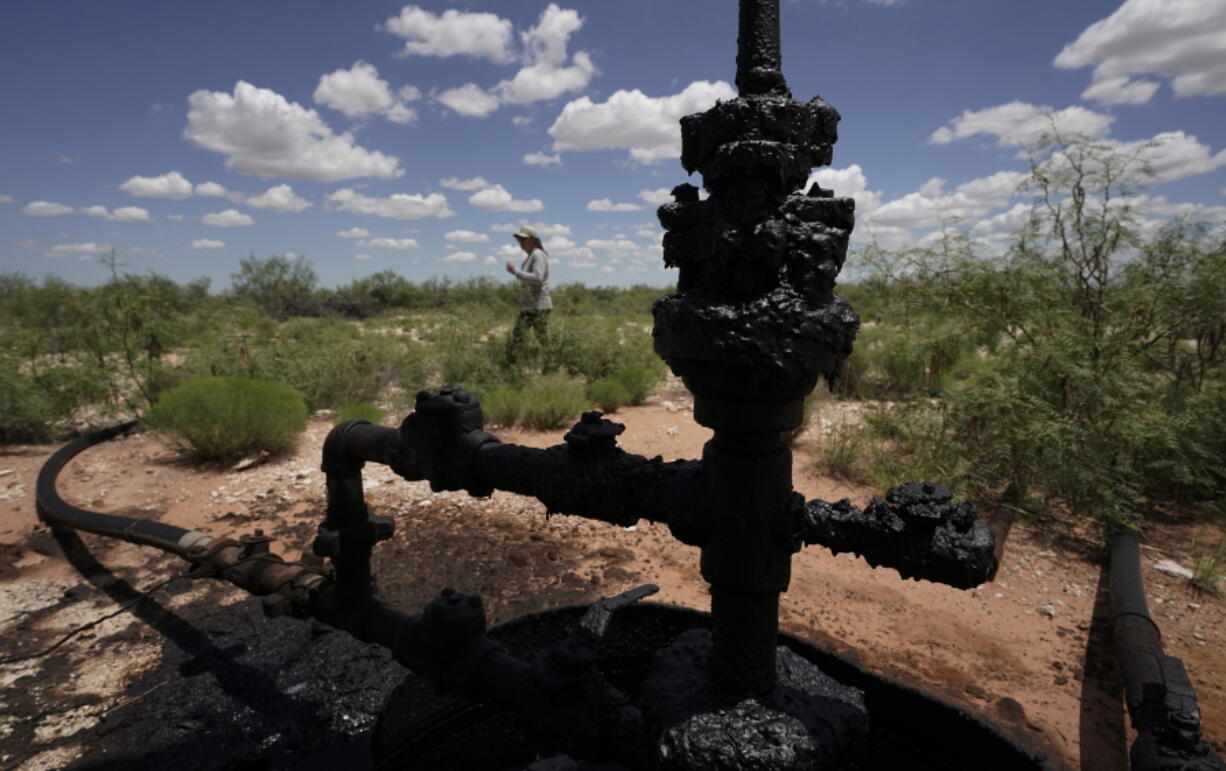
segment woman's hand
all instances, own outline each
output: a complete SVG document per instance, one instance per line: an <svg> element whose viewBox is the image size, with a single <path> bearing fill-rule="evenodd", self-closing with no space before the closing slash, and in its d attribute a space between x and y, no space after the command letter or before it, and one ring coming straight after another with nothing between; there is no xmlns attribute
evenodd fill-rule
<svg viewBox="0 0 1226 771"><path fill-rule="evenodd" d="M509 273L514 274L514 267L512 262L508 261L505 266L506 271Z"/></svg>

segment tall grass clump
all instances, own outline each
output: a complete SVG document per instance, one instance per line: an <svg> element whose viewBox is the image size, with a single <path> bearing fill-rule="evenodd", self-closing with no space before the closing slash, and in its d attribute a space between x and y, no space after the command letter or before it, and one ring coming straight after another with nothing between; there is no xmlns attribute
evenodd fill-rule
<svg viewBox="0 0 1226 771"><path fill-rule="evenodd" d="M612 377L608 377L589 383L587 390L587 396L600 410L606 413L613 413L630 402L631 396L626 387L618 380Z"/></svg>
<svg viewBox="0 0 1226 771"><path fill-rule="evenodd" d="M518 422L522 409L522 401L519 389L504 385L495 385L476 390L486 425L509 427L513 426Z"/></svg>
<svg viewBox="0 0 1226 771"><path fill-rule="evenodd" d="M613 378L624 386L629 396L629 404L636 406L643 404L652 387L658 382L662 373L655 371L643 365L629 365L619 369L613 374Z"/></svg>
<svg viewBox="0 0 1226 771"><path fill-rule="evenodd" d="M828 428L821 432L814 450L814 462L819 472L853 483L866 483L869 479L865 459L865 439L859 428L844 416L831 424Z"/></svg>
<svg viewBox="0 0 1226 771"><path fill-rule="evenodd" d="M307 406L301 394L286 385L238 377L198 377L163 393L145 418L146 425L165 439L172 448L198 460L233 460L263 451L276 454L291 451L307 423Z"/></svg>
<svg viewBox="0 0 1226 771"><path fill-rule="evenodd" d="M537 430L551 430L564 427L573 422L589 405L582 384L563 375L548 375L529 381L520 393L521 406L519 423L525 427Z"/></svg>

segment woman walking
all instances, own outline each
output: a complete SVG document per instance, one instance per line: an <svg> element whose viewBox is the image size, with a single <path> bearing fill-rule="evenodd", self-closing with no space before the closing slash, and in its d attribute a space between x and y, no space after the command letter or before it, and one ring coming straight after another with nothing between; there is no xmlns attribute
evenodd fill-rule
<svg viewBox="0 0 1226 771"><path fill-rule="evenodd" d="M526 257L518 269L509 260L506 264L506 270L520 282L522 293L521 309L513 329L507 351L509 361L516 361L524 346L527 330L531 329L541 344L548 343L548 316L553 306L548 287L549 269L547 253L544 249L536 231L532 227L524 226L513 234Z"/></svg>

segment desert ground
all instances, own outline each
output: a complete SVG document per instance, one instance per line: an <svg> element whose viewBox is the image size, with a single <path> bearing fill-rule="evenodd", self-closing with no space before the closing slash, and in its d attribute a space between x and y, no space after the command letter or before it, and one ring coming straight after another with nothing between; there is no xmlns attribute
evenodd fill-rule
<svg viewBox="0 0 1226 771"><path fill-rule="evenodd" d="M34 513L34 477L55 444L0 447L0 768L25 770L70 768L317 768L366 764L364 744L384 698L405 673L386 653L315 623L263 617L258 599L215 581L183 579L184 562L148 548L92 536L56 540ZM899 579L898 573L811 546L794 557L792 585L781 602L781 627L983 716L1006 732L1042 746L1054 768L1125 769L1128 731L1105 624L1108 607L1099 545L1078 526L1013 527L996 581L969 591ZM414 612L446 586L483 596L491 625L545 607L598 600L649 581L662 587L654 600L705 609L709 599L697 569L697 550L674 541L666 526L641 523L633 531L568 516L546 518L539 502L503 492L478 501L462 493L431 493L424 482L405 482L383 467L367 466L364 479L372 511L397 515L397 535L376 548L375 566L383 596ZM229 537L261 528L279 539L273 548L293 558L308 547L325 505L319 450L332 422L316 414L296 453L241 470L186 464L146 433L123 437L83 453L59 477L64 499L96 510L148 517ZM1171 520L1146 525L1143 552L1147 595L1168 653L1183 658L1197 690L1206 734L1218 753L1226 753L1226 601L1191 589L1184 580L1153 570L1161 559L1187 564L1189 546L1221 538L1214 526ZM625 408L610 417L627 426L618 443L627 451L666 459L699 457L709 432L694 422L688 394L673 385L640 407ZM866 504L878 491L818 477L809 454L838 403L825 402L795 446L794 484L806 497ZM494 431L501 439L541 447L559 443L563 432Z"/></svg>

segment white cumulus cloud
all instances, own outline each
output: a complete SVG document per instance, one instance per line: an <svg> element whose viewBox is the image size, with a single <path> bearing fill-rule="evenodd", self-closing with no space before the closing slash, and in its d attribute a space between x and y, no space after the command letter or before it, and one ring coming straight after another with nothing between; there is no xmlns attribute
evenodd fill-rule
<svg viewBox="0 0 1226 771"><path fill-rule="evenodd" d="M541 237L560 236L570 237L572 233L570 226L558 223L550 223L521 221L515 224L505 223L491 225L489 230L502 233L513 233L522 226L526 225L533 228Z"/></svg>
<svg viewBox="0 0 1226 771"><path fill-rule="evenodd" d="M191 242L191 248L205 250L216 250L225 248L225 243L222 241L214 239L197 239Z"/></svg>
<svg viewBox="0 0 1226 771"><path fill-rule="evenodd" d="M1016 101L975 111L968 110L931 134L929 141L936 144L943 144L981 134L996 136L998 146L1019 146L1035 142L1043 133L1055 130L1062 134L1081 134L1094 138L1105 135L1114 121L1114 117L1078 106L1072 106L1059 110L1049 107Z"/></svg>
<svg viewBox="0 0 1226 771"><path fill-rule="evenodd" d="M1132 80L1125 76L1108 78L1094 82L1081 93L1082 98L1109 105L1122 104L1139 105L1148 103L1160 85L1156 82L1141 80Z"/></svg>
<svg viewBox="0 0 1226 771"><path fill-rule="evenodd" d="M444 90L434 95L435 100L463 116L468 117L484 117L492 113L498 108L500 101L497 95L486 91L474 83L468 83L462 86Z"/></svg>
<svg viewBox="0 0 1226 771"><path fill-rule="evenodd" d="M194 191L195 195L203 197L227 197L230 193L225 187L216 182L209 181L202 183L195 184Z"/></svg>
<svg viewBox="0 0 1226 771"><path fill-rule="evenodd" d="M254 225L254 219L248 215L231 208L223 211L204 215L201 220L204 224L217 227L240 227Z"/></svg>
<svg viewBox="0 0 1226 771"><path fill-rule="evenodd" d="M112 251L112 246L108 244L92 242L61 244L51 247L47 253L49 257L56 258L74 257L84 260L92 259Z"/></svg>
<svg viewBox="0 0 1226 771"><path fill-rule="evenodd" d="M1219 0L1125 0L1111 15L1092 24L1058 54L1053 63L1059 68L1074 69L1093 66L1093 81L1082 97L1110 104L1138 104L1148 102L1157 86L1153 81L1139 80L1137 76L1169 77L1176 97L1226 94L1226 3Z"/></svg>
<svg viewBox="0 0 1226 771"><path fill-rule="evenodd" d="M827 168L816 169L810 174L805 188L816 182L822 189L832 190L836 197L850 197L856 199L856 213L862 217L871 213L881 206L882 192L869 190L866 176L858 163L843 169Z"/></svg>
<svg viewBox="0 0 1226 771"><path fill-rule="evenodd" d="M184 137L205 149L225 155L227 168L240 173L264 177L281 177L331 182L360 177L394 178L402 174L398 158L357 146L352 133L335 134L316 112L289 101L276 92L239 80L232 94L200 90L189 96L188 126L184 129Z"/></svg>
<svg viewBox="0 0 1226 771"><path fill-rule="evenodd" d="M411 238L376 237L364 240L358 242L358 246L373 248L377 248L399 250L409 250L418 248L419 244L415 239Z"/></svg>
<svg viewBox="0 0 1226 771"><path fill-rule="evenodd" d="M638 195L639 199L651 206L658 206L673 202L673 197L670 188L659 188L655 189L644 189L639 191Z"/></svg>
<svg viewBox="0 0 1226 771"><path fill-rule="evenodd" d="M1200 142L1197 137L1177 131L1159 133L1149 140L1132 142L1113 142L1109 143L1125 154L1139 152L1139 159L1148 165L1156 182L1167 182L1214 171L1226 165L1226 149L1214 154L1208 146Z"/></svg>
<svg viewBox="0 0 1226 771"><path fill-rule="evenodd" d="M500 185L494 185L474 193L468 200L469 204L475 207L490 211L537 212L544 208L541 199L530 199L526 200L514 199L510 192Z"/></svg>
<svg viewBox="0 0 1226 771"><path fill-rule="evenodd" d="M403 88L395 94L388 83L379 77L376 66L363 61L358 61L348 69L341 68L322 76L313 95L314 101L337 110L351 118L358 118L378 114L395 123L408 124L416 120L416 113L404 103L421 95L414 87Z"/></svg>
<svg viewBox="0 0 1226 771"><path fill-rule="evenodd" d="M270 188L261 194L246 198L244 203L250 207L284 213L300 212L312 206L310 202L298 196L289 184L281 184Z"/></svg>
<svg viewBox="0 0 1226 771"><path fill-rule="evenodd" d="M476 177L468 179L460 179L456 177L450 177L440 180L439 184L443 187L450 189L462 191L475 191L484 189L492 186L492 184L481 177Z"/></svg>
<svg viewBox="0 0 1226 771"><path fill-rule="evenodd" d="M491 13L472 13L449 9L438 15L417 6L408 5L402 8L398 15L389 18L383 23L383 28L406 41L402 54L407 55L418 55L444 58L459 55L488 60L502 65L514 61L514 54L511 22Z"/></svg>
<svg viewBox="0 0 1226 771"><path fill-rule="evenodd" d="M21 209L21 213L30 216L55 216L69 214L74 211L73 207L53 202L37 200L29 203Z"/></svg>
<svg viewBox="0 0 1226 771"><path fill-rule="evenodd" d="M193 185L179 171L171 171L158 177L133 176L119 186L119 189L137 197L166 198L184 200L193 194Z"/></svg>
<svg viewBox="0 0 1226 771"><path fill-rule="evenodd" d="M620 202L616 203L607 198L588 201L585 209L589 211L608 212L619 212L640 211L643 207L637 204L625 202Z"/></svg>
<svg viewBox="0 0 1226 771"><path fill-rule="evenodd" d="M577 11L550 3L541 14L534 26L519 33L519 46L514 45L510 22L489 14L470 14L448 11L439 17L415 7L407 7L397 19L402 20L409 14L420 39L406 44L406 52L430 55L474 54L468 50L460 50L459 42L444 38L445 21L450 19L452 25L465 25L493 29L494 23L507 36L498 38L498 46L487 46L485 57L502 64L520 63L520 68L512 75L487 88L472 82L435 93L435 100L466 117L486 117L504 104L523 105L555 99L567 93L582 91L598 71L586 50L568 54L570 37L583 26L583 20Z"/></svg>
<svg viewBox="0 0 1226 771"><path fill-rule="evenodd" d="M486 243L490 241L490 237L485 234L463 229L448 232L444 236L445 240L463 243Z"/></svg>
<svg viewBox="0 0 1226 771"><path fill-rule="evenodd" d="M561 67L546 63L533 64L520 69L515 76L496 85L495 91L501 102L515 104L529 104L534 102L552 100L568 92L579 91L586 87L597 70L586 52L577 52L573 58L573 65Z"/></svg>
<svg viewBox="0 0 1226 771"><path fill-rule="evenodd" d="M533 166L541 166L560 165L562 160L559 153L548 154L539 152L533 152L524 155L522 160L523 164Z"/></svg>
<svg viewBox="0 0 1226 771"><path fill-rule="evenodd" d="M151 222L151 215L147 210L141 207L129 206L120 207L112 211L101 205L95 205L81 209L81 212L88 216L115 222Z"/></svg>
<svg viewBox="0 0 1226 771"><path fill-rule="evenodd" d="M1018 187L1027 175L1021 172L1001 171L987 177L975 179L960 185L951 192L945 193L945 181L939 178L931 179L917 191L892 200L882 205L867 216L872 225L902 228L933 228L949 223L964 223L976 220L994 210L1008 204L1018 192Z"/></svg>
<svg viewBox="0 0 1226 771"><path fill-rule="evenodd" d="M443 259L444 262L453 263L466 263L475 261L478 257L473 252L463 251L459 251L447 255Z"/></svg>
<svg viewBox="0 0 1226 771"><path fill-rule="evenodd" d="M695 81L677 94L661 97L650 97L638 90L618 90L602 103L595 103L585 96L569 102L549 129L555 151L585 151L627 149L634 162L649 163L680 155L680 132L679 121L682 116L708 109L718 100L735 98L736 90L725 82Z"/></svg>
<svg viewBox="0 0 1226 771"><path fill-rule="evenodd" d="M427 195L398 193L384 198L367 196L349 188L344 188L326 196L329 208L354 213L378 216L396 219L414 219L445 218L454 216L454 211L449 208L447 198L438 192Z"/></svg>
<svg viewBox="0 0 1226 771"><path fill-rule="evenodd" d="M0 204L10 204L14 203L14 198L8 195L4 194L0 194Z"/></svg>
<svg viewBox="0 0 1226 771"><path fill-rule="evenodd" d="M335 235L339 237L352 239L365 238L370 236L370 233L366 229L358 227L354 227L346 230L338 231Z"/></svg>

